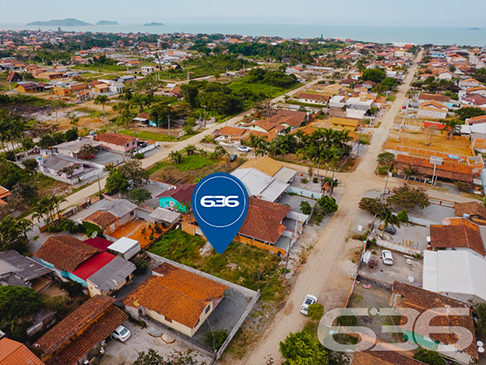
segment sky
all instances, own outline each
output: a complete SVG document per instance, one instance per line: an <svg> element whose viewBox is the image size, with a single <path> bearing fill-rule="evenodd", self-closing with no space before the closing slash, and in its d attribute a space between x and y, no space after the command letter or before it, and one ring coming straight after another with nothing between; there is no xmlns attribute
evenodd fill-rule
<svg viewBox="0 0 486 365"><path fill-rule="evenodd" d="M477 27L486 28L486 0L361 0L307 0L303 1L271 0L137 0L0 0L0 24L14 24L55 19L73 18L95 24L99 20L115 20L121 23L145 23L153 21L165 23L233 23L311 24L326 25L419 26L450 27Z"/></svg>

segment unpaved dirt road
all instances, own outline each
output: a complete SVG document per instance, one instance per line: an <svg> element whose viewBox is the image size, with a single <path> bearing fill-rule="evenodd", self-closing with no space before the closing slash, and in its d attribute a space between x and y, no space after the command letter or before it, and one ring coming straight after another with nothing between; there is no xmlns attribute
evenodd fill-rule
<svg viewBox="0 0 486 365"><path fill-rule="evenodd" d="M387 139L394 120L405 100L405 96L418 66L415 62L410 69L404 83L400 87L396 99L384 116L380 127L375 131L368 151L362 158L357 169L347 177L346 191L339 203L339 209L322 233L314 248L309 255L308 261L296 279L294 288L288 297L284 307L277 315L270 327L251 353L240 364L256 365L265 364L265 358L273 357L275 364L281 364L283 360L279 352L279 342L284 340L288 333L300 331L305 323L306 319L298 310L306 294L314 294L325 307L326 311L344 305L352 283L352 275L355 271L355 267L347 257L353 243L345 243L359 210L358 203L366 191L377 188L375 172L377 157ZM421 59L422 51L417 58Z"/></svg>

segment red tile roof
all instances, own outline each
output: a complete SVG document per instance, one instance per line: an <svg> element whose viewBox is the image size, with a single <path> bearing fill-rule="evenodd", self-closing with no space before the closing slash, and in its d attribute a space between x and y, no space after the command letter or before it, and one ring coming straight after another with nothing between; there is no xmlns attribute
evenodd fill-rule
<svg viewBox="0 0 486 365"><path fill-rule="evenodd" d="M9 190L1 186L0 187L0 199L2 199L10 195L10 194Z"/></svg>
<svg viewBox="0 0 486 365"><path fill-rule="evenodd" d="M71 236L66 235L64 236L56 236L48 238L46 242L42 246L36 253L35 256L53 265L62 270L72 272L82 263L95 254L101 252L101 251Z"/></svg>
<svg viewBox="0 0 486 365"><path fill-rule="evenodd" d="M85 261L71 273L84 280L86 280L91 276L102 268L108 263L116 257L110 253L106 252L101 252L101 253L94 255Z"/></svg>
<svg viewBox="0 0 486 365"><path fill-rule="evenodd" d="M454 205L454 212L456 217L463 217L464 214L468 214L472 217L476 217L482 219L482 220L486 220L486 209L483 205L478 202L472 201L474 202L470 202L462 203L456 202Z"/></svg>
<svg viewBox="0 0 486 365"><path fill-rule="evenodd" d="M239 231L239 234L257 239L258 240L275 244L278 239L285 230L287 228L281 223L290 211L290 207L276 203L266 201L256 198L250 197L248 211L245 219Z"/></svg>
<svg viewBox="0 0 486 365"><path fill-rule="evenodd" d="M46 360L46 365L74 365L101 341L106 339L113 331L125 321L128 317L122 310L117 307L112 305L106 309L104 313L97 319L91 323L87 329L74 339L58 352L54 353L52 357L48 360Z"/></svg>
<svg viewBox="0 0 486 365"><path fill-rule="evenodd" d="M141 306L154 311L162 315L187 327L192 328L196 326L201 315L208 304L222 297L228 287L215 281L166 263L164 263L152 269L153 274L123 300L125 305L137 308Z"/></svg>
<svg viewBox="0 0 486 365"><path fill-rule="evenodd" d="M430 246L434 248L469 248L486 257L486 252L479 228L479 226L463 218L450 218L446 221L451 222L447 225L430 225L430 240L431 238Z"/></svg>
<svg viewBox="0 0 486 365"><path fill-rule="evenodd" d="M184 204L191 201L193 190L194 192L195 185L193 184L180 184L175 186L177 187L174 189L167 190L157 196L158 197L171 197L178 202L182 204Z"/></svg>
<svg viewBox="0 0 486 365"><path fill-rule="evenodd" d="M440 102L449 102L450 100L450 98L446 96L438 94L431 94L421 93L419 97L420 100L432 100Z"/></svg>
<svg viewBox="0 0 486 365"><path fill-rule="evenodd" d="M102 314L115 303L116 299L115 298L102 295L96 295L89 299L83 304L72 312L65 318L50 330L35 343L33 347L41 350L46 354L51 354L55 352L80 331L90 325ZM113 331L116 327L109 331Z"/></svg>
<svg viewBox="0 0 486 365"><path fill-rule="evenodd" d="M96 211L83 219L83 221L93 223L104 229L106 228L119 219L111 213L107 211Z"/></svg>
<svg viewBox="0 0 486 365"><path fill-rule="evenodd" d="M403 302L400 307L415 309L421 314L426 311L433 311L439 308L468 308L466 304L445 296L410 285L397 282L396 280L393 284L393 292L403 297ZM471 333L473 337L472 345L462 351L476 359L478 358L478 353L476 345L474 324L472 316L472 312L469 308L469 316L456 316L452 315L448 316L438 315L431 319L430 325L440 327L444 330L451 326L463 327ZM419 323L415 323L403 317L400 326L412 332L429 337L444 344L450 344L454 345L458 340L457 336L451 331L444 331L447 333L430 333L429 327L425 328L421 327Z"/></svg>
<svg viewBox="0 0 486 365"><path fill-rule="evenodd" d="M105 142L117 145L124 146L128 143L135 140L135 137L127 136L122 134L114 133L106 132L108 133L102 133L97 135L94 139L103 142Z"/></svg>
<svg viewBox="0 0 486 365"><path fill-rule="evenodd" d="M2 338L0 341L0 365L44 365L44 363L38 358L23 344L13 340L6 338Z"/></svg>
<svg viewBox="0 0 486 365"><path fill-rule="evenodd" d="M354 354L352 363L351 365L413 365L425 365L425 363L397 352L391 351L359 351Z"/></svg>

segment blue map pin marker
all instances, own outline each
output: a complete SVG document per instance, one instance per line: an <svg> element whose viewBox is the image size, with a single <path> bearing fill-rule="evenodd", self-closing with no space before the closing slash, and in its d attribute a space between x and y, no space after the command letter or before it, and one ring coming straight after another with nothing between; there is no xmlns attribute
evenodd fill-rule
<svg viewBox="0 0 486 365"><path fill-rule="evenodd" d="M192 207L196 220L204 235L219 254L223 253L235 237L244 221L248 210L248 194L246 188L240 180L230 174L224 173L214 173L207 176L200 181L194 190L191 201Z"/></svg>

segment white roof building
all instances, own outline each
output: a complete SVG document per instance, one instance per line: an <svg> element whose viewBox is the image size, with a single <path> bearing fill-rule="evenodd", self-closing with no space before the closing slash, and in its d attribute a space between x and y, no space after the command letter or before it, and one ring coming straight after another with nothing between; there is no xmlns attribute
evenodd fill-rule
<svg viewBox="0 0 486 365"><path fill-rule="evenodd" d="M456 299L464 301L481 299L486 302L486 259L467 251L432 251L426 250L424 253L423 278L423 289L443 294Z"/></svg>
<svg viewBox="0 0 486 365"><path fill-rule="evenodd" d="M121 256L127 260L128 260L139 252L141 248L138 241L126 237L122 237L116 241L106 249L114 254Z"/></svg>
<svg viewBox="0 0 486 365"><path fill-rule="evenodd" d="M267 201L274 202L284 194L289 189L289 184L284 183L254 168L235 169L231 174L239 179L244 184L248 191L249 196L257 197Z"/></svg>

